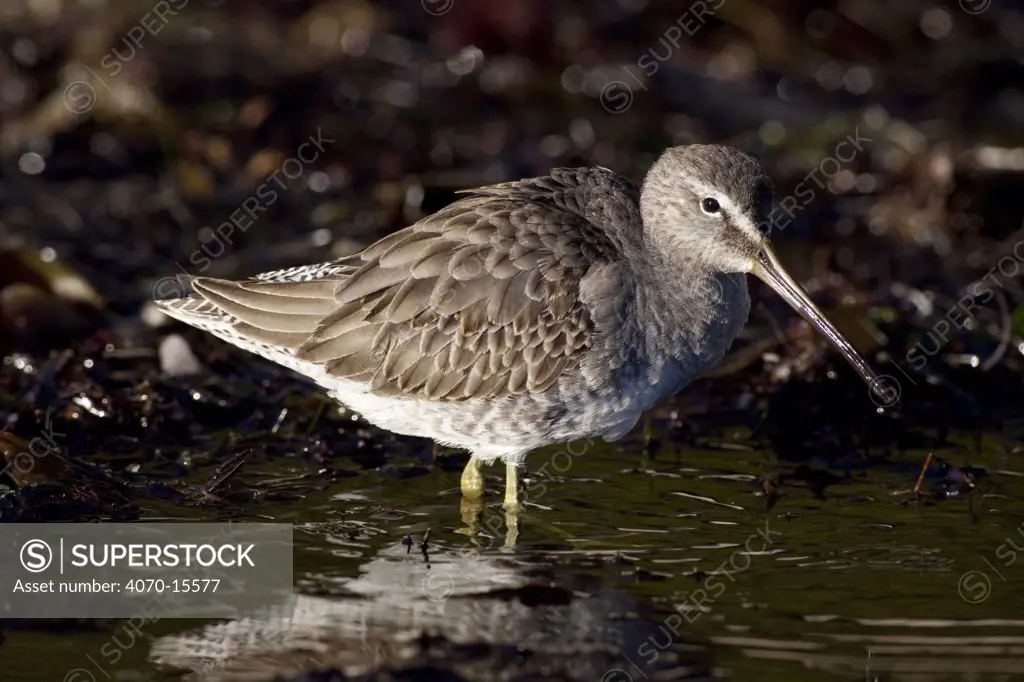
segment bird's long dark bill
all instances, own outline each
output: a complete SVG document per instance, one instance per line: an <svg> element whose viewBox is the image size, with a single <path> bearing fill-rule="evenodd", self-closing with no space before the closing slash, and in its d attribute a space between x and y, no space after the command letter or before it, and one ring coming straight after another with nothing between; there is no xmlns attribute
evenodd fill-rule
<svg viewBox="0 0 1024 682"><path fill-rule="evenodd" d="M825 336L876 393L882 390L878 378L868 364L835 326L831 324L828 320L809 298L806 293L783 269L773 251L766 244L756 259L753 273L767 284L794 308L806 320Z"/></svg>

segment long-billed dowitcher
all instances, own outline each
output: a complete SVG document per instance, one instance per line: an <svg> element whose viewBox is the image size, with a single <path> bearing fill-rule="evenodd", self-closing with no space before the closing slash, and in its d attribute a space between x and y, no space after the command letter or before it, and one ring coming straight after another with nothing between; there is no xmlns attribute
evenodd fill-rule
<svg viewBox="0 0 1024 682"><path fill-rule="evenodd" d="M545 445L594 436L615 440L633 427L644 410L681 389L721 359L747 320L750 304L745 276L750 272L767 283L819 330L875 390L877 380L866 362L782 268L768 243L773 195L769 178L752 156L726 146L692 145L668 148L650 169L640 190L623 177L605 168L555 169L545 176L484 187L347 258L260 274L238 282L204 277L191 279L193 293L182 299L159 301L167 314L314 379L335 398L373 423L398 433L425 437L472 452L461 480L463 495L477 500L483 492L480 464L501 458L507 465L505 508L518 508L518 471L528 451Z"/></svg>

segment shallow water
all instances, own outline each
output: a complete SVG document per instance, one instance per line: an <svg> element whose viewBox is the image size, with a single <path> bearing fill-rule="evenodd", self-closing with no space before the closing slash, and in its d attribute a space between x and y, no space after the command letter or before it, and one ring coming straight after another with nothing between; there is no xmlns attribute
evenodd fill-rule
<svg viewBox="0 0 1024 682"><path fill-rule="evenodd" d="M537 451L529 459L531 502L520 520L517 538L509 538L500 506L503 470L489 467L486 506L471 532L472 510L460 510L457 452L440 467L418 452L323 487L303 463L287 459L246 469L245 478L301 495L301 501L261 503L248 509L252 521L271 518L296 524L295 564L298 598L290 612L266 620L158 622L141 627L141 636L96 624L54 632L9 629L4 647L2 679L83 681L108 679L264 680L332 666L353 674L384 667L409 668L408 679L437 679L431 665L474 679L589 679L613 682L667 679L802 680L1011 680L1024 675L1024 472L1009 469L998 437L951 439L938 458L988 470L970 494L939 495L943 477L933 465L918 497L912 491L926 451L908 451L871 467L850 465L808 472L749 447L754 441L738 430L724 433L716 448L676 450L663 445L645 462L637 435L615 445L594 443ZM144 519L201 518L202 514L169 505L145 508ZM771 510L761 482L765 473L780 482Z"/></svg>

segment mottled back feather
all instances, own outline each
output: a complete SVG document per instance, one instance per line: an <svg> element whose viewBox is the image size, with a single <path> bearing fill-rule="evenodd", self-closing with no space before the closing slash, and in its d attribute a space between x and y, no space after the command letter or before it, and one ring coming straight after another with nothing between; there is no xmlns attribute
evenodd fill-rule
<svg viewBox="0 0 1024 682"><path fill-rule="evenodd" d="M594 342L595 324L590 307L581 297L580 286L587 274L622 257L622 236L604 228L625 203L633 211L639 196L631 183L604 168L556 169L548 176L480 188L442 210L369 246L362 253L329 263L268 273L241 282L198 277L191 282L197 294L232 318L232 333L253 342L278 348L322 369L330 377L360 382L378 396L402 395L449 401L545 391L568 369L575 368Z"/></svg>

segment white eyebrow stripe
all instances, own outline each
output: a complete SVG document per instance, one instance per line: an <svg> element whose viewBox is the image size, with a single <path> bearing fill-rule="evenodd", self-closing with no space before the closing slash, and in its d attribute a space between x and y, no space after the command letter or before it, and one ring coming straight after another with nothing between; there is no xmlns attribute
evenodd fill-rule
<svg viewBox="0 0 1024 682"><path fill-rule="evenodd" d="M739 229L759 243L762 239L762 235L746 214L733 202L731 198L713 187L697 180L687 177L684 181L691 187L700 198L713 197L725 208Z"/></svg>

